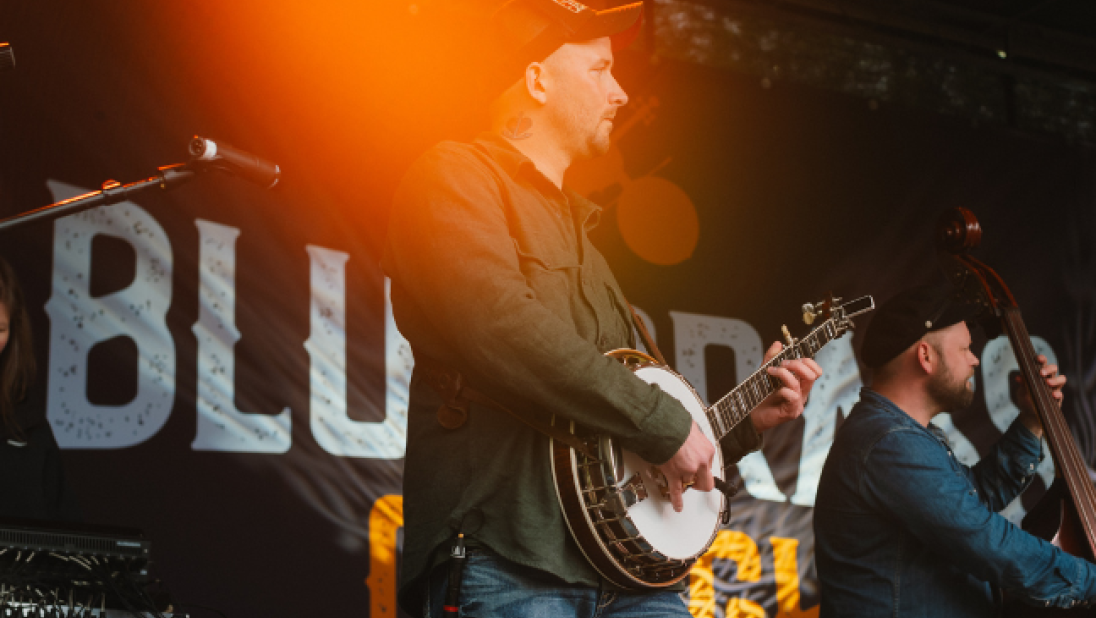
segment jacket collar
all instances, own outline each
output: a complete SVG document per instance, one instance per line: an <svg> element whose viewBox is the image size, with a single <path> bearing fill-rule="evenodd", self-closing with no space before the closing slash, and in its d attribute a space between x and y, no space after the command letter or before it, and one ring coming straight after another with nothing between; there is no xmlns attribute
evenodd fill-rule
<svg viewBox="0 0 1096 618"><path fill-rule="evenodd" d="M947 446L951 447L945 433L938 426L931 422L926 427L922 425L888 398L866 386L861 389L861 401L869 405L874 409L892 416L901 424L927 431Z"/></svg>
<svg viewBox="0 0 1096 618"><path fill-rule="evenodd" d="M474 141L485 153L498 163L511 178L517 179L523 174L531 174L540 182L545 183L555 191L555 185L537 169L535 163L504 138L492 132L482 132ZM585 231L589 231L599 225L602 207L591 201L564 185L562 193L569 203L574 216L583 223Z"/></svg>
<svg viewBox="0 0 1096 618"><path fill-rule="evenodd" d="M506 173L515 179L528 168L543 177L536 168L534 163L504 138L492 132L483 132L477 136L474 142L479 147L502 167Z"/></svg>

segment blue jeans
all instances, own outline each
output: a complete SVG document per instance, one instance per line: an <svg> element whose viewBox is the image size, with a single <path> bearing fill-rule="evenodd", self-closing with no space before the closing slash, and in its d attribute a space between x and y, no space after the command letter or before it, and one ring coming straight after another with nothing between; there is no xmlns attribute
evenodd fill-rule
<svg viewBox="0 0 1096 618"><path fill-rule="evenodd" d="M547 573L508 561L485 548L469 549L463 573L459 605L461 618L692 618L678 593L672 591L622 592L565 583ZM447 585L447 564L442 564L429 575L423 618L443 618L442 608Z"/></svg>

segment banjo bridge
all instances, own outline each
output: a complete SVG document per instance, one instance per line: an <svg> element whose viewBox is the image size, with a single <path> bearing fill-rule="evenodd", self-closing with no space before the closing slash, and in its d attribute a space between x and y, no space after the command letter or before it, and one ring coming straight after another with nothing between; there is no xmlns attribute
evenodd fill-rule
<svg viewBox="0 0 1096 618"><path fill-rule="evenodd" d="M648 491L641 475L637 472L623 484L620 488L621 493L624 494L626 503L630 507L644 500L648 497Z"/></svg>

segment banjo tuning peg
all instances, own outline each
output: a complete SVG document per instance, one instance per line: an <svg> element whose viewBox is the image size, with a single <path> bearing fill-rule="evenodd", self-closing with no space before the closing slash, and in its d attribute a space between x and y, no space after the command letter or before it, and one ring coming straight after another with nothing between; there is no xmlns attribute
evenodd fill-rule
<svg viewBox="0 0 1096 618"><path fill-rule="evenodd" d="M806 325L811 325L817 316L816 312L815 307L812 303L804 303L801 308L803 315L803 320Z"/></svg>

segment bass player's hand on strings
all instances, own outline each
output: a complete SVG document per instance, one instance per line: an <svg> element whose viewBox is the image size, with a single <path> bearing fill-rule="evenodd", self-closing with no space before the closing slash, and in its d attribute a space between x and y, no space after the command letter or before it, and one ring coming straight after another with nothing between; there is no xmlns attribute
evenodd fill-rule
<svg viewBox="0 0 1096 618"><path fill-rule="evenodd" d="M797 418L802 414L805 402L814 383L822 375L823 370L812 358L785 360L779 365L768 368L768 373L782 382L782 387L763 401L750 415L755 429L760 433L775 426ZM768 361L781 351L783 345L775 341L765 354L764 363Z"/></svg>
<svg viewBox="0 0 1096 618"><path fill-rule="evenodd" d="M715 451L714 445L702 432L697 423L693 421L689 436L672 458L658 467L665 477L669 496L675 511L680 513L683 508L682 494L686 486L689 485L700 491L711 491L715 486L711 468Z"/></svg>
<svg viewBox="0 0 1096 618"><path fill-rule="evenodd" d="M1021 411L1019 417L1020 421L1037 437L1042 437L1043 433L1042 424L1029 390L1021 375L1017 370L1010 374L1010 379L1016 384L1010 384L1013 401ZM1063 400L1063 388L1066 382L1066 376L1059 374L1059 366L1050 363L1046 355L1039 355L1035 358L1040 367L1040 374L1044 379L1055 402L1060 406Z"/></svg>

